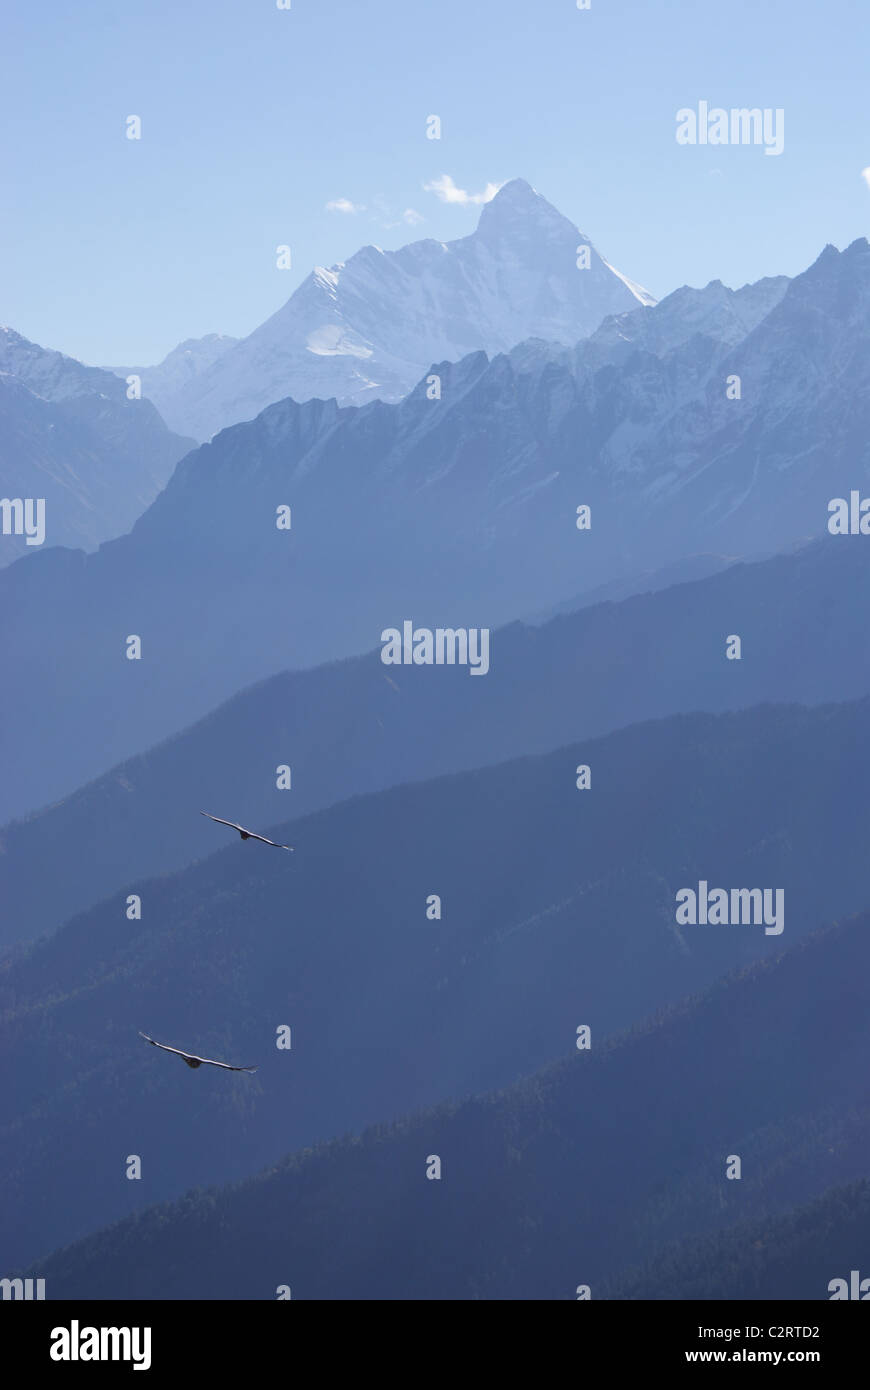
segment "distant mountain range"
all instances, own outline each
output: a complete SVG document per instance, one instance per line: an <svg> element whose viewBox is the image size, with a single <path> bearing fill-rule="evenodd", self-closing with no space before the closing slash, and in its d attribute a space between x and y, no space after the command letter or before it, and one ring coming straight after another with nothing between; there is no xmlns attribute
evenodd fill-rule
<svg viewBox="0 0 870 1390"><path fill-rule="evenodd" d="M243 1178L281 1153L453 1098L504 1085L575 1050L577 1026L589 1024L595 1044L733 971L793 945L812 928L860 909L866 898L870 809L861 789L870 776L870 700L817 708L766 706L735 714L675 716L493 767L361 796L280 826L293 855L239 842L176 874L130 883L0 970L0 1041L6 1078L0 1103L0 1214L7 1262L28 1260L101 1224L199 1184ZM718 1180L729 1144L811 1101L797 1058L776 1069L781 1101L768 1116L735 1081L735 1110L724 1107L721 1079L742 1055L748 1068L763 1066L761 1045L743 1036L742 1014L724 1011L713 1047L674 1047L650 1067L686 1120L679 1130L666 1118L669 1152L702 1143ZM691 926L676 922L677 892L705 880L711 886L783 889L784 931L770 936L761 925ZM821 963L791 999L792 1021L759 990L767 1047L784 1047L787 1031L826 1060ZM838 966L832 954L829 967L841 1001L830 1017L852 1049L845 1074L865 1096L866 969ZM196 1073L141 1043L138 1027L165 1043L260 1067L255 1078ZM635 1140L622 1154L641 1153L658 1112L649 1095L638 1113L615 1082L607 1087ZM705 1110L680 1079L686 1066L705 1079ZM143 1156L143 1182L125 1180L122 1159L133 1152ZM827 1104L837 1101L835 1068L825 1065ZM276 1049L276 1029L292 1029L291 1051ZM591 788L578 791L576 769L591 768ZM534 1182L547 1188L547 1163L534 1164ZM720 1140L710 1147L706 1116L715 1118ZM584 1143L593 1144L594 1109L584 1125ZM141 917L127 916L131 894L141 901ZM860 960L867 942L864 928L854 934ZM233 833L214 826L216 846Z"/></svg>
<svg viewBox="0 0 870 1390"><path fill-rule="evenodd" d="M109 372L87 367L61 353L44 349L8 328L0 328L0 498L45 499L45 545L77 547L89 550L128 530L164 487L177 461L193 446L193 441L172 435L149 400L128 400L125 385ZM38 550L22 535L0 534L0 567Z"/></svg>
<svg viewBox="0 0 870 1390"><path fill-rule="evenodd" d="M195 719L242 687L289 666L304 667L372 648L383 629L409 619L423 626L495 627L584 591L708 551L735 556L770 553L826 530L829 500L866 486L865 438L870 430L870 245L860 240L841 254L829 247L804 275L732 293L715 284L609 322L573 349L532 341L490 361L483 353L439 366L441 400L429 399L425 380L402 402L341 409L333 402L281 402L188 455L132 533L90 557L55 549L0 575L0 636L10 675L0 695L0 727L11 739L3 755L14 771L0 797L3 818L70 792L75 786ZM130 633L143 637L143 661L126 662L123 643ZM276 529L277 510L291 507L292 529ZM591 529L578 531L580 506L590 506ZM728 399L726 383L740 378L741 398ZM861 546L861 537L839 537L833 544Z"/></svg>
<svg viewBox="0 0 870 1390"><path fill-rule="evenodd" d="M530 336L569 345L594 331L606 316L655 300L615 270L599 254L587 237L520 178L508 182L482 210L477 231L457 241L420 240L392 253L367 245L341 265L316 268L275 315L240 342L214 335L180 345L159 367L142 370L147 392L171 427L203 441L224 427L254 418L266 407L289 396L297 401L336 398L340 405L399 400L414 387L432 361L457 360L472 351L505 352Z"/></svg>
<svg viewBox="0 0 870 1390"><path fill-rule="evenodd" d="M812 704L870 694L870 652L863 636L870 620L870 572L860 544L828 537L791 554L752 565L739 564L705 579L570 613L537 627L514 623L492 634L493 666L485 679L470 679L465 667L385 667L378 651L305 672L285 673L246 690L183 732L118 766L41 813L0 829L0 946L41 935L134 879L178 869L215 846L215 830L196 813L204 808L261 829L359 794L540 752L652 717L702 709L713 712L793 699ZM745 651L740 663L725 660L725 637L740 633ZM274 769L285 761L292 766L292 790L277 790ZM97 756L99 728L79 746Z"/></svg>
<svg viewBox="0 0 870 1390"><path fill-rule="evenodd" d="M0 792L2 819L63 795L106 768L196 719L242 687L271 674L371 649L384 629L409 618L424 627L497 627L520 614L548 609L570 595L709 551L735 556L769 553L827 529L829 499L862 488L867 472L863 442L870 420L870 245L858 241L843 254L829 248L810 269L786 285L768 281L748 295L713 286L632 314L615 329L611 322L573 349L531 342L489 362L484 353L441 365L442 400L428 399L424 381L404 402L343 409L330 402L282 402L189 455L131 533L90 558L56 549L0 576L0 637L11 674L0 694L0 729L15 733L5 757L15 773ZM125 662L127 634L143 637L143 662ZM277 507L292 508L292 530L277 530ZM726 399L725 381L741 378L743 399ZM580 505L591 506L591 529L577 530ZM862 538L844 537L833 543L860 546ZM659 345L662 357L631 340Z"/></svg>
<svg viewBox="0 0 870 1390"><path fill-rule="evenodd" d="M240 1186L189 1194L172 1205L155 1206L35 1263L28 1273L47 1280L47 1297L58 1299L275 1299L282 1286L297 1300L575 1300L581 1285L598 1298L829 1299L829 1282L857 1268L866 1277L870 1202L866 1180L870 1120L865 1061L870 1041L870 916L819 932L606 1044L593 1031L592 1046L499 1094L465 1100L291 1155ZM587 1019L591 981L582 967L573 974L574 1000L563 1027ZM530 997L554 952L553 924L540 920ZM427 1017L407 1018L406 1050L426 1057ZM646 927L636 918L634 945L623 957L623 979L643 969L638 951ZM486 1021L508 1045L523 1022L522 1012ZM378 1063L371 1029L347 1033L371 1066ZM156 1165L155 1138L149 1130L143 1172ZM739 1179L725 1177L734 1155L742 1161ZM190 1091L189 1076L172 1080L172 1091ZM427 1179L434 1156L440 1161L440 1179Z"/></svg>

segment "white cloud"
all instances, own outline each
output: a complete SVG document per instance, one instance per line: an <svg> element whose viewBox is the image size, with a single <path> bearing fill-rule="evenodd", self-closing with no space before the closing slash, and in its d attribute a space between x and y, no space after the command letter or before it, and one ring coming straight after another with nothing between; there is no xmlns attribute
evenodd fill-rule
<svg viewBox="0 0 870 1390"><path fill-rule="evenodd" d="M326 205L326 211L338 212L346 214L354 214L365 210L364 206L355 204L347 198L342 197L328 202Z"/></svg>
<svg viewBox="0 0 870 1390"><path fill-rule="evenodd" d="M412 226L417 225L426 219L413 208L407 208L403 214L403 219L405 223Z"/></svg>
<svg viewBox="0 0 870 1390"><path fill-rule="evenodd" d="M870 188L870 165L861 171L861 176Z"/></svg>
<svg viewBox="0 0 870 1390"><path fill-rule="evenodd" d="M424 191L434 193L442 202L456 204L480 204L489 202L503 185L489 182L482 193L473 194L456 186L451 176L444 174L438 179L423 185Z"/></svg>

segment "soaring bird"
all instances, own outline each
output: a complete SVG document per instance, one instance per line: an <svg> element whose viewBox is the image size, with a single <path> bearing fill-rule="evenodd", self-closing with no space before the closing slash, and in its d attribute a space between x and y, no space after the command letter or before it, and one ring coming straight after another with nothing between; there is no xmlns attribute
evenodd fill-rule
<svg viewBox="0 0 870 1390"><path fill-rule="evenodd" d="M243 841L252 838L268 845L293 852L294 847L278 844L267 838L246 829L237 823L231 822L214 816L201 810L200 813L216 822L230 827L238 831Z"/></svg>
<svg viewBox="0 0 870 1390"><path fill-rule="evenodd" d="M252 1073L257 1070L257 1066L236 1066L211 1059L202 1058L192 1054L188 1054L181 1050L155 1041L154 1039L140 1031L139 1035L150 1044L168 1052L179 1055L190 1068L195 1069L204 1064L211 1065L231 1071L241 1071Z"/></svg>

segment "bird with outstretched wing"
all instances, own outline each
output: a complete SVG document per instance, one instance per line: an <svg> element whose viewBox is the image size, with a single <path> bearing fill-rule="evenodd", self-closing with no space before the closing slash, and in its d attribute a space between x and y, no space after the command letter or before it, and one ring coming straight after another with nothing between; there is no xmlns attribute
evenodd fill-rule
<svg viewBox="0 0 870 1390"><path fill-rule="evenodd" d="M236 1066L212 1059L203 1058L193 1054L189 1054L179 1049L158 1042L140 1030L139 1035L150 1044L170 1053L180 1056L189 1067L195 1069L205 1064L232 1071L252 1073L257 1070L257 1066Z"/></svg>
<svg viewBox="0 0 870 1390"><path fill-rule="evenodd" d="M254 839L271 846L293 852L294 847L278 844L265 837L250 831L238 824L212 815L201 810L200 813L216 822L227 826L236 830L240 835L242 840Z"/></svg>

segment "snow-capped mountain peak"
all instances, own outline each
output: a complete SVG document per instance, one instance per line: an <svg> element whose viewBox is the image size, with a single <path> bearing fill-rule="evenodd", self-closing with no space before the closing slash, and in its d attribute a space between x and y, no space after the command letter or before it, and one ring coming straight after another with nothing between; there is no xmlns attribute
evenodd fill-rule
<svg viewBox="0 0 870 1390"><path fill-rule="evenodd" d="M456 361L473 351L506 352L528 337L570 345L593 332L606 316L654 303L653 298L606 262L585 235L523 179L507 182L482 210L476 231L449 243L426 237L394 252L366 245L342 263L314 269L282 308L245 339L230 347L205 368L154 399L171 426L202 439L229 425L254 416L279 399L336 398L340 404L359 404L371 399L395 401L409 393L432 361Z"/></svg>

